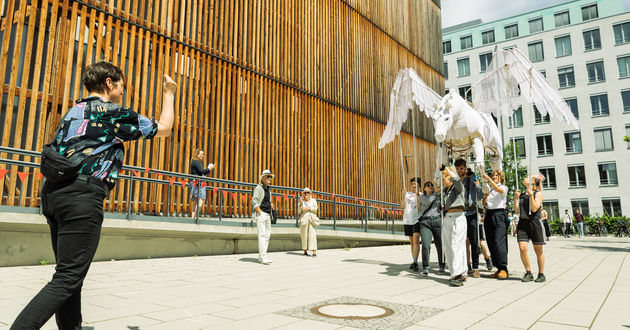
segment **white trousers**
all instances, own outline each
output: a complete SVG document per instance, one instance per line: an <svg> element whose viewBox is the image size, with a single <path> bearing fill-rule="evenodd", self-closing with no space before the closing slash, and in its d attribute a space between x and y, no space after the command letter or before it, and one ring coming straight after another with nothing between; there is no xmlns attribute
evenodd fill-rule
<svg viewBox="0 0 630 330"><path fill-rule="evenodd" d="M467 258L466 249L467 221L464 212L454 212L445 214L441 232L443 252L445 256L449 269L451 277L453 277L467 273Z"/></svg>
<svg viewBox="0 0 630 330"><path fill-rule="evenodd" d="M257 223L258 237L259 256L259 260L261 261L266 258L268 246L270 238L271 230L271 221L269 213L262 212L259 216L254 210L254 216Z"/></svg>
<svg viewBox="0 0 630 330"><path fill-rule="evenodd" d="M302 245L302 250L317 250L317 243L316 228L311 221L304 221L306 222L300 225L300 234Z"/></svg>

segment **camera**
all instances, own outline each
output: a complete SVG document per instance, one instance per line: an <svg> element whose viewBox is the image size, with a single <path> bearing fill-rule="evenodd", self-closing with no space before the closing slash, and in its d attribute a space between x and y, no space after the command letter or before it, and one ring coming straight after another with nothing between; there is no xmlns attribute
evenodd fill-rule
<svg viewBox="0 0 630 330"><path fill-rule="evenodd" d="M467 168L466 175L469 177L473 175L474 174L472 170L469 168Z"/></svg>

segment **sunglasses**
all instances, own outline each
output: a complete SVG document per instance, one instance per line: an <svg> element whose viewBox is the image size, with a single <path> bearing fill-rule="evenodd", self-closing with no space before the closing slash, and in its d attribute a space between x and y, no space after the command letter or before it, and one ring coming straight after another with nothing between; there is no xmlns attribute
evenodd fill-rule
<svg viewBox="0 0 630 330"><path fill-rule="evenodd" d="M273 179L273 176L265 176L265 178L269 179Z"/></svg>

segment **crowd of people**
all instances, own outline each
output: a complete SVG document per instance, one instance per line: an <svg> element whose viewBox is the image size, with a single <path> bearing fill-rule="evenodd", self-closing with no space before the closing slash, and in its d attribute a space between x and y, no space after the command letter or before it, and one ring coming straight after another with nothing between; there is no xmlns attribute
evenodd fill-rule
<svg viewBox="0 0 630 330"><path fill-rule="evenodd" d="M440 169L443 191L437 192L432 181L425 181L420 192L421 183L419 178L412 178L404 190L401 205L404 209L403 218L404 234L409 237L411 248L412 262L408 269L420 271L418 262L420 243L422 247L422 275L428 276L430 268L430 252L432 239L436 247L438 262L437 274L446 274L447 267L450 275L449 284L458 287L463 285L469 277L479 278L479 255L483 254L488 271L497 270L489 277L502 280L509 278L508 261L508 234L516 235L522 262L526 272L521 281L526 281L545 282L543 246L550 234L545 229L542 216L542 176L525 177L522 183L525 189L524 195L518 189L514 194L514 216L507 213L507 202L508 188L505 184L505 174L497 169L489 175L484 173L483 178L487 185L484 190L476 175L468 168L465 159L457 159L454 164L456 169L444 166ZM528 247L531 240L537 258L538 272L536 279L533 278L528 255ZM488 248L483 245L484 237Z"/></svg>

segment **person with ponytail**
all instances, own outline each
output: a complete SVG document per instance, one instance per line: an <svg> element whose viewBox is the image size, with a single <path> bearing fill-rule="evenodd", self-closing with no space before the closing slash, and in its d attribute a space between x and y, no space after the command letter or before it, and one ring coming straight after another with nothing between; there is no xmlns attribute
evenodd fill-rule
<svg viewBox="0 0 630 330"><path fill-rule="evenodd" d="M204 168L201 161L204 159L205 154L202 149L196 149L192 157L190 167L190 174L197 176L206 176L210 171L214 169L215 165L211 163L205 168ZM205 201L206 197L206 191L205 187L200 187L201 181L199 181L196 186L191 184L191 201L193 201L191 208L191 217L196 219L196 213L197 211Z"/></svg>

